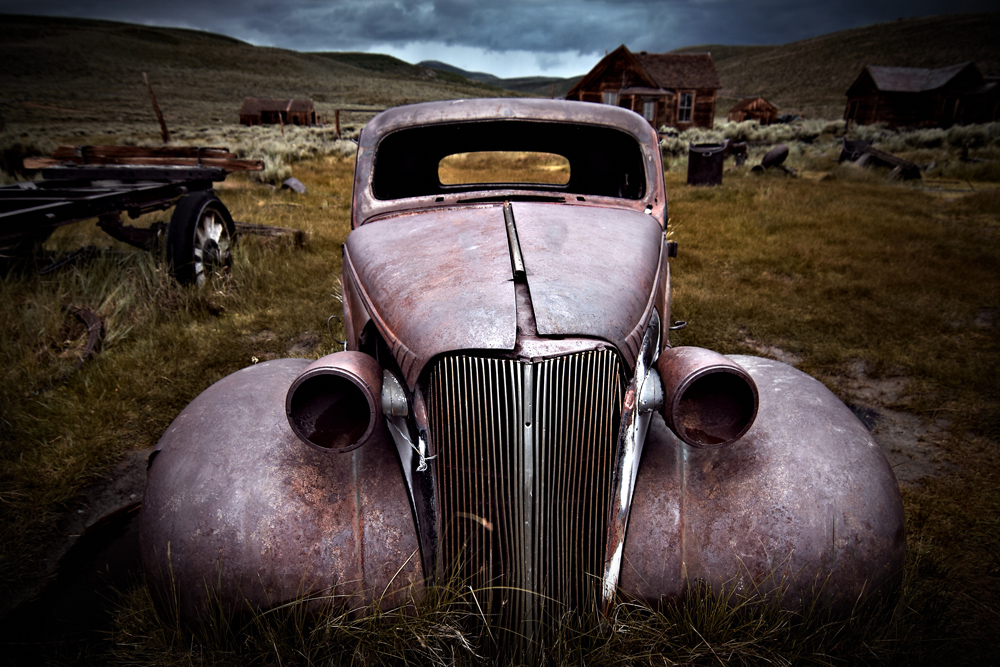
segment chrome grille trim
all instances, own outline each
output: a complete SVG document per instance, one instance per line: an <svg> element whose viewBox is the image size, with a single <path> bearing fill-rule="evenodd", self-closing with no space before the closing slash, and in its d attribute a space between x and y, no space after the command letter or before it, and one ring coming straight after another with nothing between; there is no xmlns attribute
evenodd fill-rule
<svg viewBox="0 0 1000 667"><path fill-rule="evenodd" d="M578 609L595 607L603 563L625 381L623 367L616 351L596 350L530 363L520 361L456 355L441 358L431 371L426 392L431 435L435 453L440 525L440 575L459 574L480 592L484 607L500 614L503 625L531 625L552 607L543 601L550 600Z"/></svg>

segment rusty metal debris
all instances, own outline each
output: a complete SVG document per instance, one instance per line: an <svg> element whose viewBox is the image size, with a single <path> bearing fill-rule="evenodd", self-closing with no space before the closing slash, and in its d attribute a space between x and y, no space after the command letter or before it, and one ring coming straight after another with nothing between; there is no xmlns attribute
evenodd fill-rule
<svg viewBox="0 0 1000 667"><path fill-rule="evenodd" d="M727 156L733 156L735 165L738 167L744 165L747 159L748 145L746 141L734 141L730 139L726 139L724 142Z"/></svg>
<svg viewBox="0 0 1000 667"><path fill-rule="evenodd" d="M722 143L715 143L711 144L691 144L688 149L688 162L687 185L720 185L722 181L724 159L726 155L726 145Z"/></svg>
<svg viewBox="0 0 1000 667"><path fill-rule="evenodd" d="M789 149L787 145L779 144L767 152L763 157L760 164L753 167L751 171L753 173L759 174L772 169L782 172L790 176L796 176L796 172L792 169L783 164L789 155Z"/></svg>
<svg viewBox="0 0 1000 667"><path fill-rule="evenodd" d="M848 161L859 167L876 166L890 169L889 178L893 180L912 180L921 178L921 167L915 163L873 147L870 141L858 140L851 141L844 138L842 151L839 158L841 162Z"/></svg>
<svg viewBox="0 0 1000 667"><path fill-rule="evenodd" d="M690 144L688 150L688 164L687 185L717 185L722 184L724 160L731 155L737 168L746 163L748 147L746 141L734 141L727 139L720 143Z"/></svg>
<svg viewBox="0 0 1000 667"><path fill-rule="evenodd" d="M102 321L96 314L89 310L75 306L68 306L65 310L71 315L81 322L86 327L87 335L87 339L79 356L76 366L78 368L89 359L97 354L103 339L104 331L104 326Z"/></svg>
<svg viewBox="0 0 1000 667"><path fill-rule="evenodd" d="M290 177L283 181L281 188L284 189L290 190L298 194L305 194L306 190L306 186L296 178Z"/></svg>

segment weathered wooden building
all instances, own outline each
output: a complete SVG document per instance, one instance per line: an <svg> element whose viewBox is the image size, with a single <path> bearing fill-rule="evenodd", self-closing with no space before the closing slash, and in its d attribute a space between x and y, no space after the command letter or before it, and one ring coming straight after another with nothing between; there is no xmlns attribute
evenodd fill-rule
<svg viewBox="0 0 1000 667"><path fill-rule="evenodd" d="M653 54L645 52L633 53L623 45L607 55L568 92L566 99L611 104L630 109L644 116L654 127L671 126L682 130L694 126L711 128L714 124L716 95L720 85L718 76L710 54Z"/></svg>
<svg viewBox="0 0 1000 667"><path fill-rule="evenodd" d="M315 125L317 121L316 113L313 101L308 99L279 99L246 97L239 112L240 123L244 125L279 124L304 125Z"/></svg>
<svg viewBox="0 0 1000 667"><path fill-rule="evenodd" d="M761 125L768 125L775 122L777 118L777 107L772 104L761 96L752 96L744 98L731 108L727 116L729 121L736 122L741 122L747 120L756 120Z"/></svg>
<svg viewBox="0 0 1000 667"><path fill-rule="evenodd" d="M847 105L845 109L845 120L860 124L885 123L891 127L945 127L955 124L990 122L1000 119L1000 89L995 78L984 78L974 63L967 62L951 66L934 69L900 67L866 66L847 91Z"/></svg>

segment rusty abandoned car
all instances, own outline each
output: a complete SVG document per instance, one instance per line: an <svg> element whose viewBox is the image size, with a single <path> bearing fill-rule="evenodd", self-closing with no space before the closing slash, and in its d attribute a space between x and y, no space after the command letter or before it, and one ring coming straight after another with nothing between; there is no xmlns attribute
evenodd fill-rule
<svg viewBox="0 0 1000 667"><path fill-rule="evenodd" d="M904 556L903 511L897 482L880 448L853 412L819 382L783 362L670 345L670 260L677 247L666 238L667 203L657 134L639 114L612 106L553 100L483 99L407 105L378 114L360 133L350 232L342 251L344 349L317 360L283 359L254 364L215 383L188 405L168 428L151 459L140 524L141 558L149 585L190 621L216 602L229 609L274 606L303 596L335 595L357 610L372 602L388 608L424 594L433 583L457 576L473 588L483 611L505 627L532 628L566 609L600 612L621 597L656 602L679 599L694 585L780 598L792 609L819 603L837 608L896 585ZM498 152L518 165L519 156L540 156L534 178L452 178L448 162Z"/></svg>

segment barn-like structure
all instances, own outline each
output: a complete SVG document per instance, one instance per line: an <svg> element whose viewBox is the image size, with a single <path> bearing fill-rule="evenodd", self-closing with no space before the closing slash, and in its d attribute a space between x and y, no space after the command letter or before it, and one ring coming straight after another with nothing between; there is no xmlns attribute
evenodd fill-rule
<svg viewBox="0 0 1000 667"><path fill-rule="evenodd" d="M731 108L727 116L729 121L736 122L741 122L747 120L756 120L761 125L769 125L775 122L777 118L777 107L770 103L763 96L752 96L744 98Z"/></svg>
<svg viewBox="0 0 1000 667"><path fill-rule="evenodd" d="M1000 119L1000 80L984 77L974 63L967 62L935 69L900 67L866 66L847 91L848 100L844 116L847 121L862 124L885 123L891 127L945 127L955 124L991 122Z"/></svg>
<svg viewBox="0 0 1000 667"><path fill-rule="evenodd" d="M240 123L249 126L267 124L316 125L317 120L313 101L309 99L282 99L246 97L239 112Z"/></svg>
<svg viewBox="0 0 1000 667"><path fill-rule="evenodd" d="M654 127L669 126L682 130L694 126L710 128L714 125L716 94L721 85L710 53L680 54L670 53L656 54L644 52L632 53L624 44L606 56L568 92L566 99L610 104L630 109L644 116Z"/></svg>

